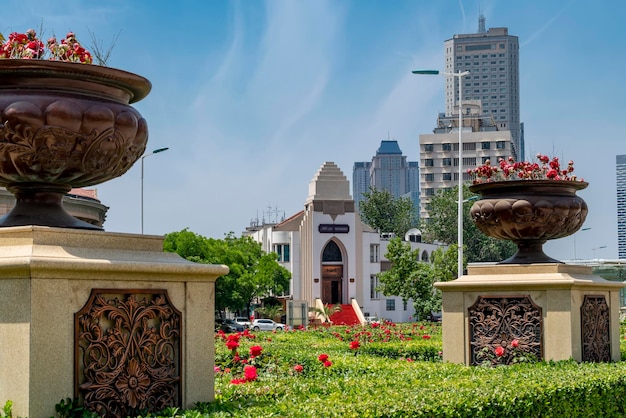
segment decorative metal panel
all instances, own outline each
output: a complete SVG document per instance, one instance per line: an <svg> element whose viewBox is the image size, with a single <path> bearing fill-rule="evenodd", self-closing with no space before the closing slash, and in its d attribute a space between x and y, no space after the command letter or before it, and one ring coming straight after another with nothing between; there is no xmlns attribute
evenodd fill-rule
<svg viewBox="0 0 626 418"><path fill-rule="evenodd" d="M610 321L609 308L604 295L585 295L581 308L582 355L582 360L588 362L611 362L610 331Z"/></svg>
<svg viewBox="0 0 626 418"><path fill-rule="evenodd" d="M89 299L83 308L75 314L75 396L83 401L85 407L103 416L112 417L136 416L139 411L159 411L167 407L181 405L181 313L171 304L166 290L140 289L92 289Z"/></svg>
<svg viewBox="0 0 626 418"><path fill-rule="evenodd" d="M489 365L510 364L525 361L543 359L543 330L542 309L534 303L529 295L507 296L479 296L476 301L469 309L470 365Z"/></svg>

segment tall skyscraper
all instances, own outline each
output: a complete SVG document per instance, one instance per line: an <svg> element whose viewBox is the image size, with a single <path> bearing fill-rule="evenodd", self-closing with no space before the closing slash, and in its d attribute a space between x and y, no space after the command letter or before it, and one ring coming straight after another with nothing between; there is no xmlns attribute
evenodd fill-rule
<svg viewBox="0 0 626 418"><path fill-rule="evenodd" d="M507 28L491 28L485 32L484 16L480 15L479 20L479 32L471 34L458 34L444 42L445 52L445 68L446 72L471 71L466 77L446 77L445 87L446 115L451 115L458 106L459 81L463 83L463 100L481 100L484 114L490 114L500 130L507 130L511 132L514 147L513 151L519 160L524 159L524 140L520 125L519 60L519 37L510 35Z"/></svg>
<svg viewBox="0 0 626 418"><path fill-rule="evenodd" d="M626 259L626 155L618 155L616 158L616 182L617 188L616 192L617 198L617 221L618 243L618 259Z"/></svg>
<svg viewBox="0 0 626 418"><path fill-rule="evenodd" d="M402 153L396 140L383 140L371 162L355 162L353 170L353 197L357 206L363 199L363 194L368 191L371 187L377 190L388 190L395 198L406 197L411 199L416 209L417 215L419 206L419 162L408 162L406 157Z"/></svg>

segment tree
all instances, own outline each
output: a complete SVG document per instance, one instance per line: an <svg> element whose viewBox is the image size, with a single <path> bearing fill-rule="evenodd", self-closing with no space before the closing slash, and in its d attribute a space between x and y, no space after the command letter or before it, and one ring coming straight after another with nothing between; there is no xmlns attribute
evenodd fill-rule
<svg viewBox="0 0 626 418"><path fill-rule="evenodd" d="M441 292L432 285L436 282L456 279L457 261L456 257L457 251L457 245L452 245L446 251L440 248L432 253L431 263L419 261L419 249L413 250L408 242L404 242L396 237L390 241L385 256L391 263L391 268L378 274L380 284L377 290L388 296L400 296L405 303L411 298L417 316L423 319L432 311L441 311Z"/></svg>
<svg viewBox="0 0 626 418"><path fill-rule="evenodd" d="M476 227L469 214L472 203L478 196L472 194L466 185L463 194L466 200L463 204L463 230L464 256L467 262L480 262L501 261L513 255L516 251L516 246L510 241L491 238L484 234ZM428 222L423 222L421 226L424 239L431 242L436 241L448 244L458 243L458 185L457 187L445 190L439 190L432 199L430 203L429 217Z"/></svg>
<svg viewBox="0 0 626 418"><path fill-rule="evenodd" d="M202 263L228 265L230 272L216 281L215 291L216 299L215 304L218 311L224 311L228 309L234 312L244 311L249 315L251 302L257 297L283 293L289 289L290 273L277 262L277 255L273 253L268 254L263 251L260 244L249 237L235 237L233 232L227 234L223 240L207 238L185 229L184 230L167 234L164 243L164 251L175 252L187 260Z"/></svg>
<svg viewBox="0 0 626 418"><path fill-rule="evenodd" d="M362 221L368 225L382 233L393 233L402 238L407 231L418 224L416 213L411 200L404 197L396 198L387 190L377 190L371 187L369 191L364 193L364 198L359 205L359 210Z"/></svg>

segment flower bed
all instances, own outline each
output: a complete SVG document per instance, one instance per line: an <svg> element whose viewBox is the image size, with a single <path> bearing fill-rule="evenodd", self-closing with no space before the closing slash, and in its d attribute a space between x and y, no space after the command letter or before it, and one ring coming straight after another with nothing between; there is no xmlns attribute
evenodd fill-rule
<svg viewBox="0 0 626 418"><path fill-rule="evenodd" d="M211 403L198 403L199 410L212 416L370 417L438 416L463 417L498 416L586 416L597 413L603 416L623 416L625 411L620 398L626 395L626 363L604 364L579 364L572 361L513 365L505 367L470 367L440 362L441 336L439 324L385 324L379 327L321 327L304 331L298 330L281 333L249 333L250 337L240 337L238 349L240 358L247 357L251 347L262 346L262 354L253 359L258 367L255 380L241 384L232 380L240 378L241 371L225 371L224 367L234 354L226 345L228 336L216 339L217 365L221 369L216 378L216 400Z"/></svg>

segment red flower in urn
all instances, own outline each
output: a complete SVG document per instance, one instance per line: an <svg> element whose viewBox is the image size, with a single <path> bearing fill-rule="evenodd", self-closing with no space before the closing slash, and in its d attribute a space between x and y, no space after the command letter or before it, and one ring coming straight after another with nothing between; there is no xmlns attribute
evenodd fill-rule
<svg viewBox="0 0 626 418"><path fill-rule="evenodd" d="M469 191L480 195L481 199L475 202L469 213L478 229L491 237L513 241L518 247L517 253L512 257L499 263L504 264L561 263L551 258L544 253L542 247L547 240L561 238L575 233L584 223L588 210L587 205L582 198L576 195L576 191L586 188L588 184L574 174L574 162L569 160L566 168L561 168L558 158L538 154L536 162L517 162L511 157L507 159L500 159L498 166L491 166L489 161L479 167L467 171L474 179Z"/></svg>

